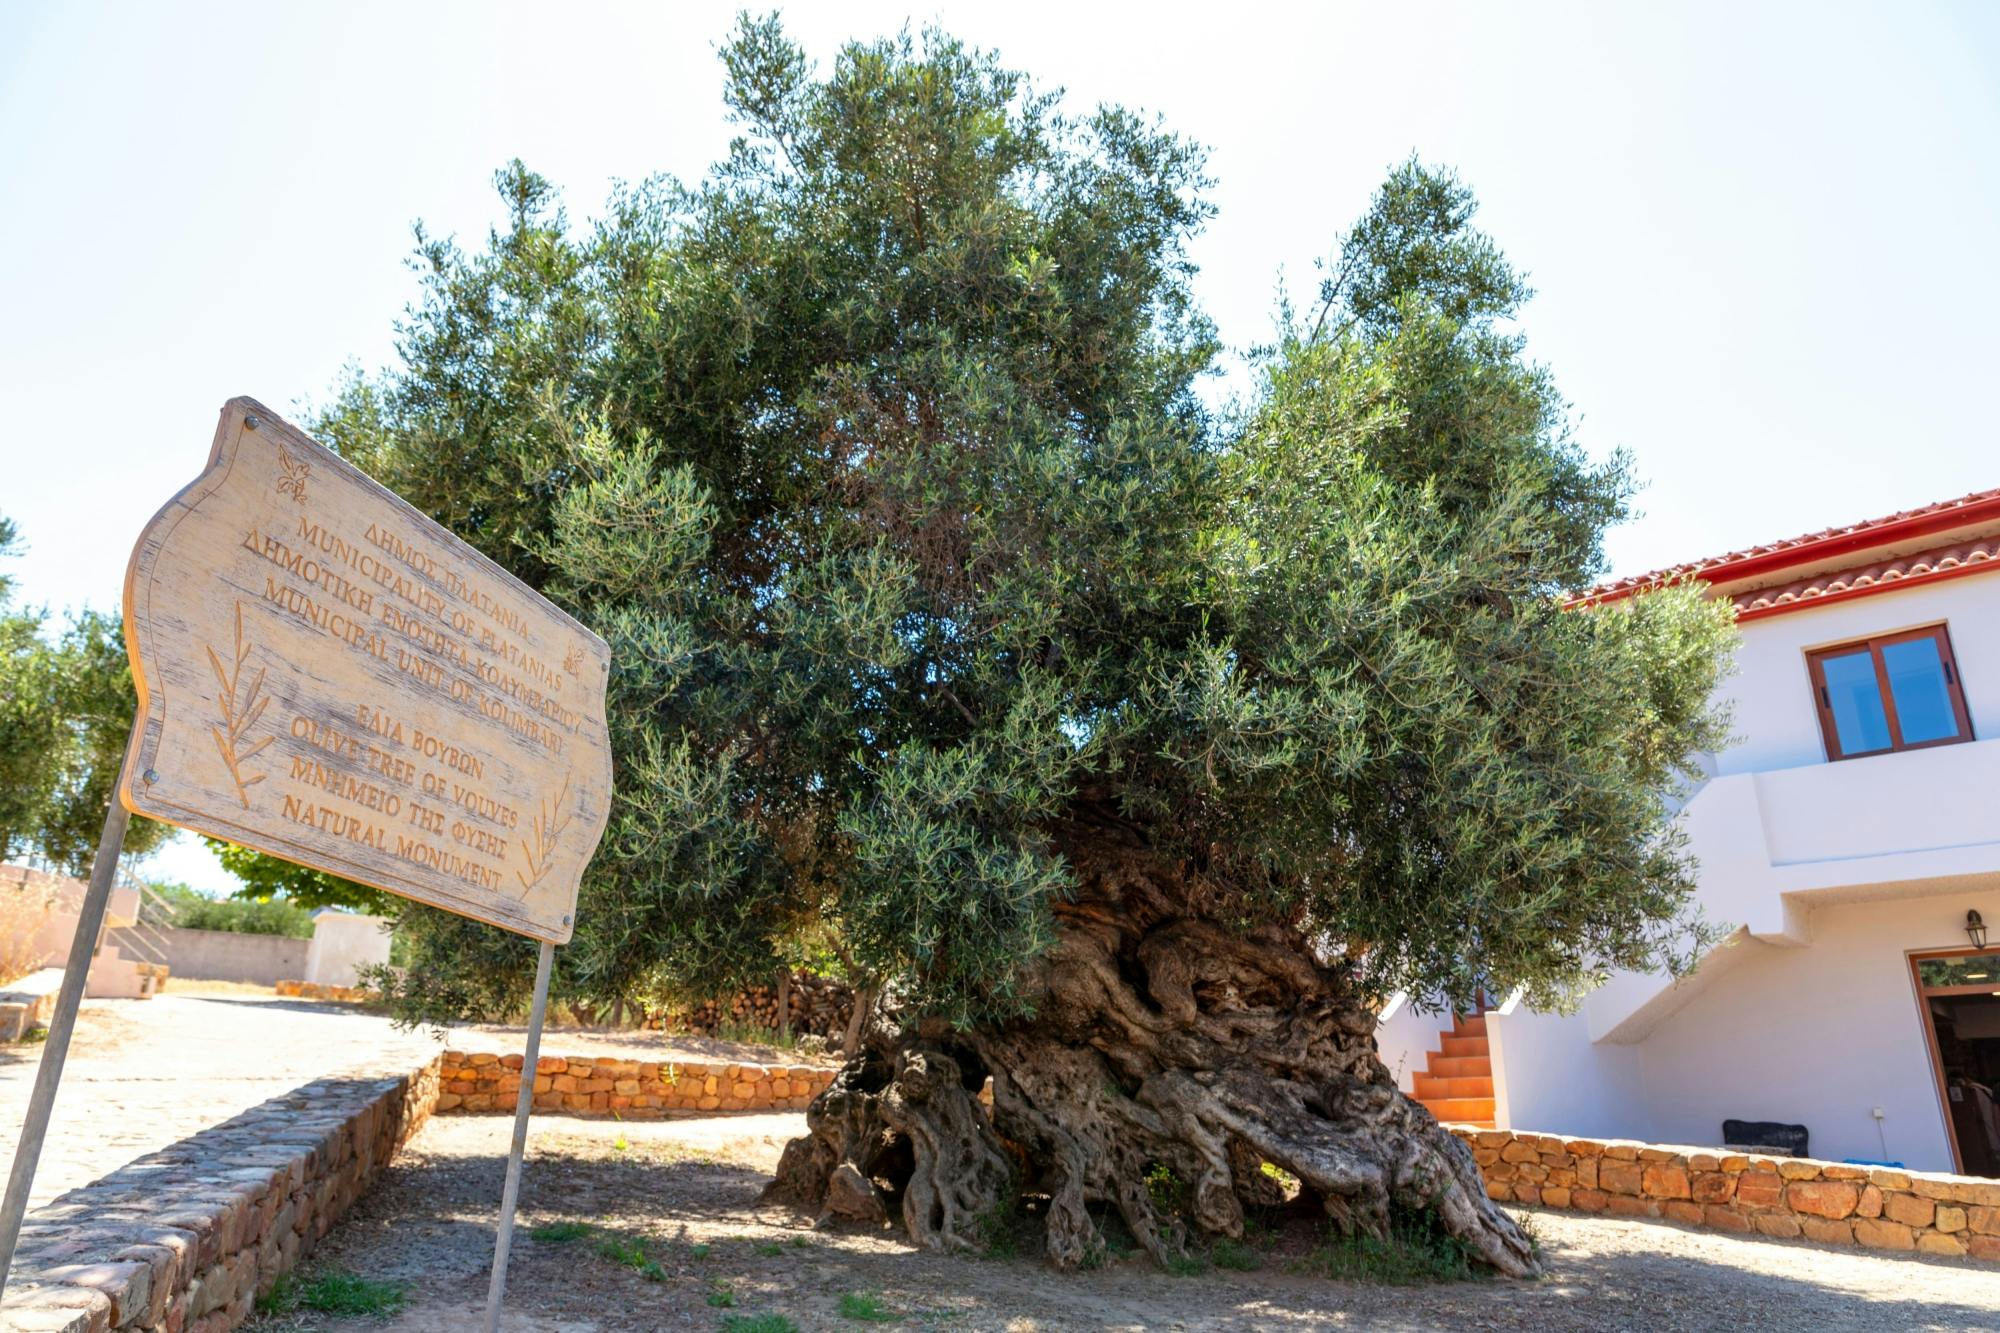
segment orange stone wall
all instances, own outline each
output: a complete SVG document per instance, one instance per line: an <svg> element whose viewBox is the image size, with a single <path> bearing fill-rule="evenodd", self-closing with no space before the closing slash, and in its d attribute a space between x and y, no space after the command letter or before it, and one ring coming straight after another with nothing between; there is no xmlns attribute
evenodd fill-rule
<svg viewBox="0 0 2000 1333"><path fill-rule="evenodd" d="M1449 1126L1472 1149L1493 1199L1588 1212L1662 1219L1719 1230L1873 1248L2000 1261L2000 1181L1717 1150Z"/></svg>
<svg viewBox="0 0 2000 1333"><path fill-rule="evenodd" d="M830 1083L836 1070L816 1067L708 1062L656 1062L544 1055L538 1059L534 1077L533 1108L579 1114L611 1114L637 1119L656 1117L670 1111L801 1110ZM518 1095L524 1062L522 1056L448 1050L442 1054L437 1112L513 1112Z"/></svg>
<svg viewBox="0 0 2000 1333"><path fill-rule="evenodd" d="M336 986L295 980L280 980L274 984L274 993L280 997L297 998L319 1001L332 1001L358 1003L370 1002L378 998L375 993L364 988Z"/></svg>

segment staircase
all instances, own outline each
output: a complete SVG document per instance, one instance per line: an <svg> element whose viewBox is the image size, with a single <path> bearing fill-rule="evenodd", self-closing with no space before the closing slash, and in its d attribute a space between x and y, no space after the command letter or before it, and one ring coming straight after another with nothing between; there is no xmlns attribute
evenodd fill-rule
<svg viewBox="0 0 2000 1333"><path fill-rule="evenodd" d="M1468 1018L1455 1015L1452 1028L1440 1035L1440 1048L1428 1053L1427 1070L1413 1075L1415 1098L1441 1122L1463 1123L1483 1128L1495 1128L1495 1107L1492 1071L1485 1028L1484 1014Z"/></svg>
<svg viewBox="0 0 2000 1333"><path fill-rule="evenodd" d="M158 969L162 989L168 966L168 945L162 930L174 927L177 910L173 904L144 882L133 880L141 895L141 909L133 924L118 930L115 939L120 951L141 965Z"/></svg>

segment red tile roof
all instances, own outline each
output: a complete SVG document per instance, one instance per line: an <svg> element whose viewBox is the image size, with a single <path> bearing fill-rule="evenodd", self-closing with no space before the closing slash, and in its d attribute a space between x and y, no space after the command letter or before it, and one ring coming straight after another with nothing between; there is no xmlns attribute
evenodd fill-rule
<svg viewBox="0 0 2000 1333"><path fill-rule="evenodd" d="M1882 549L1962 529L1985 527L2000 535L2000 487L1856 523L1834 527L1601 584L1576 598L1573 605L1591 605L1615 600L1692 577L1713 585L1749 585L1717 588L1743 608L1743 615L1769 614L1830 596L1885 590L1888 586L1964 572L1988 565L2000 548L1987 541L1968 542L1963 531L1955 542L1911 554L1884 555ZM1810 565L1823 567L1778 586L1775 576Z"/></svg>
<svg viewBox="0 0 2000 1333"><path fill-rule="evenodd" d="M1952 574L1971 573L1983 567L2000 569L2000 536L1949 545L1914 554L1819 574L1777 586L1754 589L1733 595L1740 620L1830 599L1836 600L1869 591L1885 591L1900 584L1926 581Z"/></svg>

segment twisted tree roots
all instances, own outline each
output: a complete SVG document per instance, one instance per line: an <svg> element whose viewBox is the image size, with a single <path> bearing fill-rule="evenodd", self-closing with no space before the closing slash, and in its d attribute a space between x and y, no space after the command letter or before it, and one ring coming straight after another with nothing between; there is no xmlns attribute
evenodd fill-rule
<svg viewBox="0 0 2000 1333"><path fill-rule="evenodd" d="M832 1216L879 1222L896 1212L914 1240L942 1251L982 1251L1027 1194L1046 1195L1046 1252L1060 1268L1087 1265L1102 1255L1105 1242L1088 1206L1110 1205L1157 1262L1169 1267L1186 1258L1189 1224L1210 1235L1241 1237L1246 1209L1286 1205L1289 1192L1265 1164L1298 1180L1293 1206L1319 1207L1342 1231L1388 1238L1393 1210L1434 1210L1439 1225L1500 1273L1530 1277L1540 1266L1517 1225L1489 1200L1469 1150L1399 1090L1374 1053L1375 1015L1338 971L1321 966L1298 934L1275 926L1245 934L1172 910L1190 895L1141 856L1075 857L1085 886L1076 903L1064 905L1060 941L1035 967L1032 1019L967 1034L928 1029L875 1036L808 1110L809 1134L788 1144L770 1193ZM978 1096L991 1075L991 1114Z"/></svg>

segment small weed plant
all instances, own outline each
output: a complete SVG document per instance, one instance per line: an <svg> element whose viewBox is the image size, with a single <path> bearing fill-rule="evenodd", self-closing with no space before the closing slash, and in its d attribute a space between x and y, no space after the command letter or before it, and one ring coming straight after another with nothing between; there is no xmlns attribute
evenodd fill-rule
<svg viewBox="0 0 2000 1333"><path fill-rule="evenodd" d="M292 1313L303 1309L327 1314L386 1318L399 1313L407 1303L408 1288L406 1283L369 1279L345 1270L328 1270L304 1279L287 1273L257 1303L258 1310L270 1314Z"/></svg>
<svg viewBox="0 0 2000 1333"><path fill-rule="evenodd" d="M733 1308L736 1303L736 1297L732 1287L725 1280L717 1279L712 1285L706 1299L709 1306L717 1308Z"/></svg>
<svg viewBox="0 0 2000 1333"><path fill-rule="evenodd" d="M839 1299L839 1313L846 1319L865 1322L895 1322L903 1318L902 1313L885 1305L877 1294L871 1293L845 1293Z"/></svg>
<svg viewBox="0 0 2000 1333"><path fill-rule="evenodd" d="M640 1239L608 1232L599 1238L594 1247L596 1253L602 1257L634 1270L650 1281L664 1281L667 1275L661 1265L646 1253L644 1243Z"/></svg>
<svg viewBox="0 0 2000 1333"><path fill-rule="evenodd" d="M1235 1271L1251 1271L1257 1269L1261 1263L1259 1256L1250 1246L1224 1237L1217 1240L1211 1250L1210 1260L1218 1268Z"/></svg>
<svg viewBox="0 0 2000 1333"><path fill-rule="evenodd" d="M1002 1196L1005 1201L994 1206L978 1219L977 1227L985 1257L993 1259L1011 1259L1018 1253L1025 1217L1016 1192L1010 1189Z"/></svg>
<svg viewBox="0 0 2000 1333"><path fill-rule="evenodd" d="M797 1325L786 1317L774 1314L726 1316L721 1325L722 1333L799 1333Z"/></svg>
<svg viewBox="0 0 2000 1333"><path fill-rule="evenodd" d="M1144 1182L1154 1207L1163 1213L1177 1216L1187 1212L1191 1199L1191 1188L1171 1167L1164 1163L1154 1163L1145 1174Z"/></svg>
<svg viewBox="0 0 2000 1333"><path fill-rule="evenodd" d="M1533 1254L1539 1259L1544 1257L1545 1250L1538 1220L1533 1214L1520 1211L1508 1213L1527 1241Z"/></svg>
<svg viewBox="0 0 2000 1333"><path fill-rule="evenodd" d="M532 1228L528 1234L533 1240L543 1243L569 1243L589 1236L594 1229L590 1224L571 1220L566 1220L546 1224Z"/></svg>
<svg viewBox="0 0 2000 1333"><path fill-rule="evenodd" d="M1478 1276L1469 1247L1444 1229L1435 1208L1393 1211L1388 1235L1385 1239L1361 1234L1343 1235L1329 1228L1324 1240L1295 1266L1302 1271L1329 1278L1392 1285L1414 1285L1471 1280Z"/></svg>
<svg viewBox="0 0 2000 1333"><path fill-rule="evenodd" d="M663 1267L648 1252L646 1239L608 1230L581 1221L562 1220L530 1229L529 1236L538 1243L565 1244L595 1237L590 1249L599 1256L634 1270L650 1281L664 1281L667 1275ZM692 1247L698 1259L706 1254L707 1246Z"/></svg>

